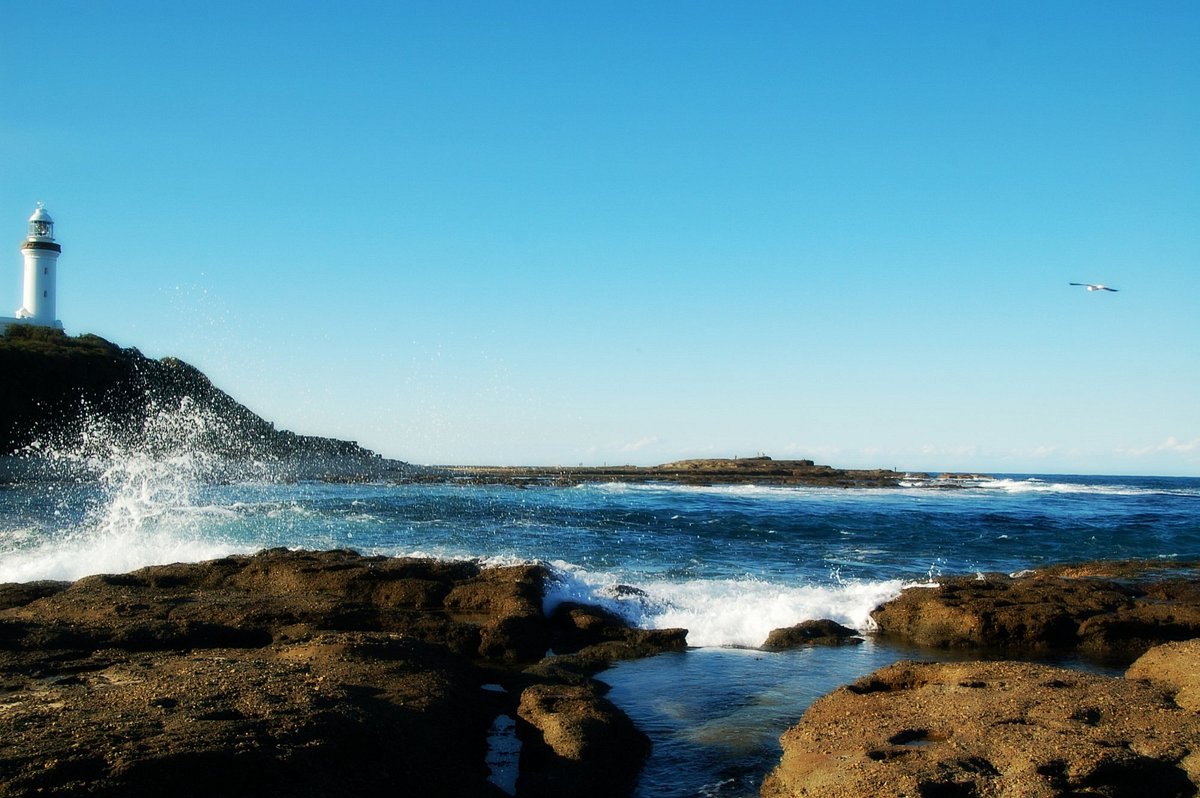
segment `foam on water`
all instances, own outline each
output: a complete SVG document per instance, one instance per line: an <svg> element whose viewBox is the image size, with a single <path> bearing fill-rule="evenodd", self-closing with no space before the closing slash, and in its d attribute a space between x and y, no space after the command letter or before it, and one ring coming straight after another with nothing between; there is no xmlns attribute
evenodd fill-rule
<svg viewBox="0 0 1200 798"><path fill-rule="evenodd" d="M789 485L734 484L696 485L661 482L627 483L613 482L578 486L578 490L590 490L618 495L625 494L679 494L721 497L767 498L775 501L791 499L811 500L824 495L839 496L844 494L845 489L840 487ZM895 493L896 488L874 488L864 487L855 489L856 493L866 495L880 492Z"/></svg>
<svg viewBox="0 0 1200 798"><path fill-rule="evenodd" d="M900 488L855 488L855 495L923 496L932 488L953 488L949 495L956 493L968 495L976 491L991 491L1015 494L1068 494L1134 496L1163 495L1200 498L1200 488L1172 483L1172 478L1164 478L1162 485L1148 486L1118 477L1081 477L1076 481L1064 481L1031 476L1015 476L929 477L908 475L900 481ZM844 489L831 487L736 484L728 485L685 485L651 482L647 483L608 483L580 488L615 494L684 494L726 497L764 498L774 501L801 500L810 502L824 497L837 498L844 495Z"/></svg>
<svg viewBox="0 0 1200 798"><path fill-rule="evenodd" d="M655 592L663 596L664 610L647 618L650 628L689 628L689 644L695 646L736 646L755 647L762 644L771 630L796 624L804 620L830 619L856 629L867 629L871 624L869 613L882 602L899 594L902 586L900 581L868 582L827 587L817 586L791 587L757 581L706 581L697 580L677 585L656 586Z"/></svg>
<svg viewBox="0 0 1200 798"><path fill-rule="evenodd" d="M1200 498L1200 488L1195 487L1194 480L1185 478L1109 477L1096 476L1090 477L1007 475L998 477L984 476L922 478L910 477L901 483L903 487L912 489L943 488L960 489L965 496L977 491L1016 494L1064 494L1124 496L1154 496L1158 495Z"/></svg>
<svg viewBox="0 0 1200 798"><path fill-rule="evenodd" d="M552 564L555 578L545 597L547 613L567 600L598 604L642 628L688 628L688 645L696 647L760 647L773 629L795 625L805 620L830 619L859 630L871 629L870 612L879 604L899 594L905 583L900 580L864 581L793 586L757 579L661 580L622 584L613 573L593 572L560 561Z"/></svg>
<svg viewBox="0 0 1200 798"><path fill-rule="evenodd" d="M1176 496L1193 496L1200 497L1200 492L1194 489L1162 487L1146 487L1119 483L1079 483L1055 481L1048 481L1035 477L1027 478L1002 478L981 480L973 486L983 490L997 490L1011 493L1080 494L1095 494L1123 496L1150 496L1158 494L1164 494Z"/></svg>
<svg viewBox="0 0 1200 798"><path fill-rule="evenodd" d="M150 564L180 562L196 562L236 553L249 553L249 548L196 539L175 538L142 530L129 530L123 533L104 537L84 532L42 545L34 549L13 552L0 561L0 582L22 582L46 579L72 581L89 575L103 573L124 573Z"/></svg>

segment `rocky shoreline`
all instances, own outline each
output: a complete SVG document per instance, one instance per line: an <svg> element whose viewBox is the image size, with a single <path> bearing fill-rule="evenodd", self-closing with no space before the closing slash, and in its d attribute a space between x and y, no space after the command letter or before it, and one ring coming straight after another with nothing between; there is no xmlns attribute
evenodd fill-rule
<svg viewBox="0 0 1200 798"><path fill-rule="evenodd" d="M1014 576L992 574L939 580L938 587L913 587L873 612L879 638L924 647L934 659L951 651L978 657L975 661L939 662L901 661L820 698L782 738L783 758L761 787L763 798L947 796L1127 797L1195 795L1200 784L1200 584L1197 564L1136 562L1067 566ZM1129 665L1122 678L1032 662L1027 658L1073 654L1111 665Z"/></svg>
<svg viewBox="0 0 1200 798"><path fill-rule="evenodd" d="M784 736L782 761L763 782L762 797L822 796L826 798L926 796L1040 796L1062 798L1078 796L1137 797L1194 795L1200 780L1200 714L1178 685L1182 679L1194 696L1198 645L1195 641L1154 648L1119 678L1025 662L987 661L941 663L898 662L818 699Z"/></svg>
<svg viewBox="0 0 1200 798"><path fill-rule="evenodd" d="M542 604L550 573L539 565L482 568L476 563L366 557L350 551L270 551L195 564L154 566L126 574L0 586L0 795L359 795L501 796L486 764L489 730L497 718L511 717L520 746L517 796L628 796L650 747L647 738L608 700L594 674L615 661L685 648L686 630L635 630L597 607L565 603L547 614ZM993 574L911 589L874 612L877 639L980 657L974 662L898 662L819 699L783 738L783 758L761 788L763 796L1058 796L1193 795L1200 780L1200 598L1196 565L1133 563L1052 569L1015 577ZM774 634L763 649L858 642L854 632L827 621L810 621ZM1124 679L1003 657L1041 657L1074 653L1132 665Z"/></svg>
<svg viewBox="0 0 1200 798"><path fill-rule="evenodd" d="M522 746L516 792L523 797L560 795L605 796L628 794L650 745L646 738L604 695L605 687L590 676L616 659L684 648L684 630L636 631L596 608L564 604L548 617L542 607L547 571L537 564L483 569L474 563L364 557L349 551L306 552L274 550L198 564L157 566L122 575L96 576L74 582L0 585L0 796L64 795L127 796L319 796L344 795L502 796L485 763L488 729L499 715L513 717Z"/></svg>

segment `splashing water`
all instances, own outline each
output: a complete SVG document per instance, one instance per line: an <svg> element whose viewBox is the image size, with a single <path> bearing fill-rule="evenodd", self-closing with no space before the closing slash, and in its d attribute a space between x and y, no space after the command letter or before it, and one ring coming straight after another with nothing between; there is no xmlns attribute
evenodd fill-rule
<svg viewBox="0 0 1200 798"><path fill-rule="evenodd" d="M753 648L762 644L772 630L806 620L827 618L863 631L874 627L869 613L882 602L897 595L905 583L900 580L852 581L829 583L785 584L758 579L697 579L681 581L651 580L641 582L638 587L617 584L612 574L596 574L562 561L551 563L555 577L544 598L547 614L564 601L576 601L601 605L636 626L647 628L687 628L689 646L732 646Z"/></svg>
<svg viewBox="0 0 1200 798"><path fill-rule="evenodd" d="M267 471L267 463L234 464L207 451L204 442L224 432L222 422L185 397L175 407L151 403L139 429L129 431L98 412L84 414L77 436L67 441L38 440L26 453L38 457L21 461L26 474L34 479L23 485L28 503L47 506L46 525L39 529L10 530L7 539L17 549L0 558L0 582L45 579L73 580L89 574L125 572L153 562L199 561L250 548L211 536L211 521L228 510L204 505L197 498L204 484Z"/></svg>

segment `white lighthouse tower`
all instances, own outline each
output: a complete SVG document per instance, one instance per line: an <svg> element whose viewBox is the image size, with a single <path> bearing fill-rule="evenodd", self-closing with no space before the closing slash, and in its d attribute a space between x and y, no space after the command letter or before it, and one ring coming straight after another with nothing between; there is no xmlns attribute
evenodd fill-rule
<svg viewBox="0 0 1200 798"><path fill-rule="evenodd" d="M28 236L21 246L24 258L24 278L23 305L16 312L16 319L27 324L62 328L62 323L56 317L56 266L62 248L54 239L54 223L52 217L39 202L37 208L28 220Z"/></svg>

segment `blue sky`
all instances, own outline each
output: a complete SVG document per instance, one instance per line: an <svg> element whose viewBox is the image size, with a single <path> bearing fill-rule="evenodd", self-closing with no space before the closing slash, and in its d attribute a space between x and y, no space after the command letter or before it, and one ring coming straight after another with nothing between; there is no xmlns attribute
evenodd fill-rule
<svg viewBox="0 0 1200 798"><path fill-rule="evenodd" d="M51 2L4 6L0 93L0 223L12 244L0 294L20 304L20 239L36 201L46 202L61 242L59 315L70 333L94 332L153 356L176 355L200 367L222 388L283 428L354 439L386 455L422 463L656 463L684 457L768 454L850 466L1033 472L1200 474L1200 6L1193 2L814 3L226 3ZM1120 293L1086 293L1069 281L1104 282Z"/></svg>

